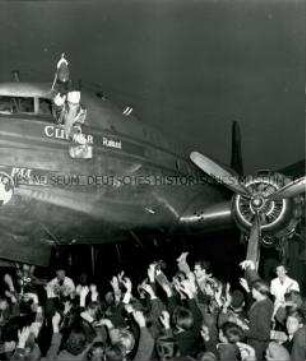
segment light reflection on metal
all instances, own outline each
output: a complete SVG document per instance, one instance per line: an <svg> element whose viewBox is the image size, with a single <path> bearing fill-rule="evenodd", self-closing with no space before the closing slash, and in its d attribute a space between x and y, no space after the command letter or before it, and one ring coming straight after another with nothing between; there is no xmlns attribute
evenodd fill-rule
<svg viewBox="0 0 306 361"><path fill-rule="evenodd" d="M209 221L221 218L223 218L231 216L231 210L229 209L227 210L220 211L209 213L201 213L196 215L190 216L185 216L180 218L181 222L186 223L193 223L207 221L205 220Z"/></svg>
<svg viewBox="0 0 306 361"><path fill-rule="evenodd" d="M175 217L175 218L179 219L180 217L180 216L174 207L165 199L154 192L153 194L157 200L171 212Z"/></svg>
<svg viewBox="0 0 306 361"><path fill-rule="evenodd" d="M151 208L147 207L145 209L148 213L153 214L155 214L157 212Z"/></svg>
<svg viewBox="0 0 306 361"><path fill-rule="evenodd" d="M133 112L133 108L129 106L125 107L122 113L123 115L128 116Z"/></svg>

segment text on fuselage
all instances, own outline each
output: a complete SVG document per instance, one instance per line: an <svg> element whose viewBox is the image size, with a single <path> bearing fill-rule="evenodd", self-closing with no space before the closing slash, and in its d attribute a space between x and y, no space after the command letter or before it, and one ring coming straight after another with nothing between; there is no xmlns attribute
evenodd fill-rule
<svg viewBox="0 0 306 361"><path fill-rule="evenodd" d="M69 140L69 138L65 131L65 129L63 128L50 125L51 126L45 126L44 131L44 135L49 138L52 138L65 140ZM84 134L87 139L88 144L93 144L93 136L91 135L86 135Z"/></svg>

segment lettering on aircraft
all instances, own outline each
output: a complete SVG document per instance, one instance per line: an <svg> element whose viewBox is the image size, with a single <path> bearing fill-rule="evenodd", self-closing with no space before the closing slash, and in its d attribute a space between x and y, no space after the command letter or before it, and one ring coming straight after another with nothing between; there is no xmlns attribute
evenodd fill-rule
<svg viewBox="0 0 306 361"><path fill-rule="evenodd" d="M104 146L117 149L122 149L122 144L121 140L116 140L110 139L106 137L103 137L102 141L103 146Z"/></svg>
<svg viewBox="0 0 306 361"><path fill-rule="evenodd" d="M11 171L11 177L14 181L14 184L17 186L21 184L32 185L43 185L47 184L47 178L46 174L33 173L33 169L29 168L17 167L13 167Z"/></svg>
<svg viewBox="0 0 306 361"><path fill-rule="evenodd" d="M65 131L65 129L61 127L58 127L53 125L49 125L44 127L44 135L48 138L53 138L57 139L68 140L69 138ZM88 144L93 144L93 136L84 134L87 140Z"/></svg>
<svg viewBox="0 0 306 361"><path fill-rule="evenodd" d="M13 167L11 172L11 176L12 178L25 179L30 179L32 173L32 169L29 168Z"/></svg>
<svg viewBox="0 0 306 361"><path fill-rule="evenodd" d="M65 140L69 140L69 138L66 133L64 128L58 126L50 125L46 125L44 129L44 135L48 138ZM113 139L107 136L103 136L100 138L94 138L97 140L98 144L102 144L102 146L109 148L120 149L121 151L122 147L122 142L121 140ZM88 144L93 144L94 140L92 135L87 135L85 134L86 139L87 137Z"/></svg>

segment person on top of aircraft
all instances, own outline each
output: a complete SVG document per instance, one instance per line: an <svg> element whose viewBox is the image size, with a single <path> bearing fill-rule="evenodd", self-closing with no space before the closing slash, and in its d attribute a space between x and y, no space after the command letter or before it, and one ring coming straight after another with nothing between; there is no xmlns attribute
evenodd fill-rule
<svg viewBox="0 0 306 361"><path fill-rule="evenodd" d="M87 114L87 110L80 104L81 96L81 91L74 90L69 92L66 94L62 94L59 92L54 96L53 101L53 114L57 124L61 125L64 127L67 137L72 143L70 146L69 152L72 158L91 158L91 148L88 144L87 137L83 134L81 125L82 126L85 122Z"/></svg>
<svg viewBox="0 0 306 361"><path fill-rule="evenodd" d="M72 140L76 140L75 136L81 133L81 127L84 123L87 115L87 110L80 105L81 94L80 91L72 91L67 94L66 101L64 105L65 109L64 110L64 125L66 133Z"/></svg>
<svg viewBox="0 0 306 361"><path fill-rule="evenodd" d="M52 86L52 90L56 89L54 88L56 87L59 91L63 92L67 92L70 79L69 63L66 58L64 53L62 53L61 57L57 64L57 68L55 74Z"/></svg>

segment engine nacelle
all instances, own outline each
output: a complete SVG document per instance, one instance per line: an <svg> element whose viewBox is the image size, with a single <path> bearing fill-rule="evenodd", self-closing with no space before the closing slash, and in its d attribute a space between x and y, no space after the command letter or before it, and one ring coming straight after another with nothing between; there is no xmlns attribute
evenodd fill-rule
<svg viewBox="0 0 306 361"><path fill-rule="evenodd" d="M244 234L249 234L250 230L255 219L256 212L260 214L261 234L261 239L263 244L268 246L275 245L278 238L286 237L293 233L302 215L302 209L303 197L299 197L276 200L270 200L266 197L273 193L291 181L292 180L278 173L273 173L266 171L258 173L255 177L247 177L243 183L246 188L250 190L253 196L249 199L240 195L235 195L233 199L232 207L234 219Z"/></svg>

